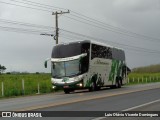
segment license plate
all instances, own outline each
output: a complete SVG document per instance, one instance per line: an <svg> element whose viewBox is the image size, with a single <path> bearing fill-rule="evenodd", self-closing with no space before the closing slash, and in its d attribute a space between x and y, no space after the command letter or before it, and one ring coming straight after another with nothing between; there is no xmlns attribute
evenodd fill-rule
<svg viewBox="0 0 160 120"><path fill-rule="evenodd" d="M69 88L69 86L65 86L62 88Z"/></svg>

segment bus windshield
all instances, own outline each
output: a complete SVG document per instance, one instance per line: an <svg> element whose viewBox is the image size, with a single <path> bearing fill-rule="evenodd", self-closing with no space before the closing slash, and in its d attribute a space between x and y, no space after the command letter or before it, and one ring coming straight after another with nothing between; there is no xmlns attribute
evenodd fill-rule
<svg viewBox="0 0 160 120"><path fill-rule="evenodd" d="M80 59L76 59L74 60L68 61L56 62L52 62L52 76L55 78L67 77L74 76L81 73L80 68Z"/></svg>

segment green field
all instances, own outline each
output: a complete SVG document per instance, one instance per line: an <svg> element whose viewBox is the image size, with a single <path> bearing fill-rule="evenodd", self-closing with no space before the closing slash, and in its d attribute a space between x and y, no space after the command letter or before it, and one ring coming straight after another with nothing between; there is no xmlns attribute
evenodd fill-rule
<svg viewBox="0 0 160 120"><path fill-rule="evenodd" d="M0 75L0 98L5 97L16 96L27 95L31 95L39 93L49 93L54 92L56 91L52 89L51 80L50 82L51 77L50 74L2 74L4 75ZM153 82L160 82L160 73L132 73L128 75L129 81L128 85L135 84L141 84ZM3 91L4 91L2 95L2 82L3 84ZM24 82L24 90L23 87L23 80Z"/></svg>
<svg viewBox="0 0 160 120"><path fill-rule="evenodd" d="M4 85L4 95L5 97L14 96L26 95L39 93L47 93L55 91L52 88L51 82L50 79L50 74L17 74L13 75L9 74L2 74L4 75L0 75L0 97L2 97L2 81ZM24 80L24 90L22 86L23 82ZM38 87L39 85L39 89L38 91Z"/></svg>
<svg viewBox="0 0 160 120"><path fill-rule="evenodd" d="M145 83L156 82L160 82L160 73L130 73L128 76L129 82L127 83L132 84L138 84Z"/></svg>

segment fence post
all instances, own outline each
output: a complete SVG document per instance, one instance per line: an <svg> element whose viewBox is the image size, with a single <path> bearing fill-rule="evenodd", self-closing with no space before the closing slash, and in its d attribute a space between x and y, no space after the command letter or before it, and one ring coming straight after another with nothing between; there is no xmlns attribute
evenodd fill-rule
<svg viewBox="0 0 160 120"><path fill-rule="evenodd" d="M4 95L4 85L3 80L1 84L2 86L2 98Z"/></svg>
<svg viewBox="0 0 160 120"><path fill-rule="evenodd" d="M132 81L134 84L134 78L133 76L133 81Z"/></svg>
<svg viewBox="0 0 160 120"><path fill-rule="evenodd" d="M38 83L38 93L36 94L40 94L39 82Z"/></svg>
<svg viewBox="0 0 160 120"><path fill-rule="evenodd" d="M127 82L129 85L129 78L128 76Z"/></svg>
<svg viewBox="0 0 160 120"><path fill-rule="evenodd" d="M22 79L22 95L26 94L25 93L25 88L24 83L24 79Z"/></svg>

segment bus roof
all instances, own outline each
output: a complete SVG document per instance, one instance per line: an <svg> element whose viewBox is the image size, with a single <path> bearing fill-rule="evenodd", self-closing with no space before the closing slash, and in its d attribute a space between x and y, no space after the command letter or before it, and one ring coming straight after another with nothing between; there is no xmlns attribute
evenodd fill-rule
<svg viewBox="0 0 160 120"><path fill-rule="evenodd" d="M124 51L122 48L112 46L108 44L95 41L91 41L92 44L98 44L96 45L106 46L112 48L113 48Z"/></svg>
<svg viewBox="0 0 160 120"><path fill-rule="evenodd" d="M77 41L74 41L66 43L62 43L55 46L67 45L67 44L80 43L89 43L96 44L102 46L106 46L112 48L113 48L124 51L122 48L114 47L108 44L95 41L91 40L81 40Z"/></svg>

